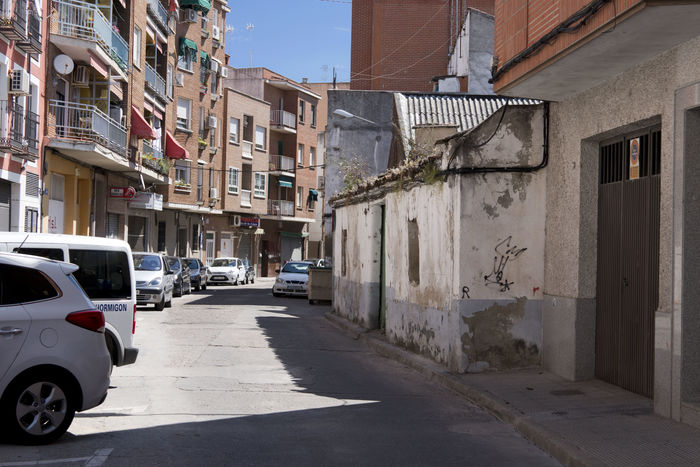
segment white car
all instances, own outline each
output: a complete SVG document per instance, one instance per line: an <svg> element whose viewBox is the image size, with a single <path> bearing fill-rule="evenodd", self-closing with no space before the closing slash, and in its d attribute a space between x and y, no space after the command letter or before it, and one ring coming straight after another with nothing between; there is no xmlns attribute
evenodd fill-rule
<svg viewBox="0 0 700 467"><path fill-rule="evenodd" d="M276 270L278 276L273 287L272 292L274 296L289 295L308 296L308 288L309 268L314 263L307 261L292 261L286 263L281 270Z"/></svg>
<svg viewBox="0 0 700 467"><path fill-rule="evenodd" d="M44 444L53 441L66 432L73 419L75 412L89 409L102 403L107 395L111 362L104 335L105 321L103 312L99 311L86 295L72 274L79 269L77 265L26 255L0 252L0 427L0 435L23 444Z"/></svg>
<svg viewBox="0 0 700 467"><path fill-rule="evenodd" d="M209 266L210 276L207 283L210 284L231 284L236 285L245 281L246 269L243 263L239 258L231 257L221 257L213 260Z"/></svg>

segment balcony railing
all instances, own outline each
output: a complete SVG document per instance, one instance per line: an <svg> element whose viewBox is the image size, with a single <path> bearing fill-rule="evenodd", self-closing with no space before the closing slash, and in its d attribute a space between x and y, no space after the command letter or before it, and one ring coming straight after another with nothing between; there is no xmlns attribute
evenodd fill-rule
<svg viewBox="0 0 700 467"><path fill-rule="evenodd" d="M56 34L85 40L94 41L113 58L122 69L126 69L128 62L128 44L111 26L109 22L96 5L75 0L53 0L53 8L52 21L57 25Z"/></svg>
<svg viewBox="0 0 700 467"><path fill-rule="evenodd" d="M13 0L0 0L0 31L8 38L14 40L24 40L27 36L27 0L15 0L13 5Z"/></svg>
<svg viewBox="0 0 700 467"><path fill-rule="evenodd" d="M8 152L19 156L26 155L31 155L36 156L38 153L38 116L32 112L28 112L26 120L23 107L13 101L3 100L0 103L0 152Z"/></svg>
<svg viewBox="0 0 700 467"><path fill-rule="evenodd" d="M295 162L294 158L286 156L278 155L270 155L269 164L269 171L276 171L295 172Z"/></svg>
<svg viewBox="0 0 700 467"><path fill-rule="evenodd" d="M158 160L163 158L163 154L162 149L153 147L152 143L150 141L144 140L142 144L142 151L144 155L150 155L153 159ZM157 166L157 160L156 164Z"/></svg>
<svg viewBox="0 0 700 467"><path fill-rule="evenodd" d="M55 128L55 137L60 138L90 141L100 144L126 157L127 133L126 128L93 105L55 100L49 100L49 126Z"/></svg>
<svg viewBox="0 0 700 467"><path fill-rule="evenodd" d="M164 101L166 100L166 83L164 79L147 63L145 65L145 76L146 84L151 90L155 92L158 97Z"/></svg>
<svg viewBox="0 0 700 467"><path fill-rule="evenodd" d="M28 53L33 54L42 54L41 35L41 29L42 19L32 6L28 12L27 23L27 29L28 33L26 39L20 39L17 43L17 45Z"/></svg>
<svg viewBox="0 0 700 467"><path fill-rule="evenodd" d="M241 198L241 202L240 202L242 207L251 207L251 190L245 190L241 189L240 192Z"/></svg>
<svg viewBox="0 0 700 467"><path fill-rule="evenodd" d="M282 126L293 129L296 129L296 118L295 114L282 110L271 110L271 124L277 126Z"/></svg>
<svg viewBox="0 0 700 467"><path fill-rule="evenodd" d="M167 35L169 31L168 24L168 14L166 9L159 0L148 0L147 7L148 12L152 14L152 16L156 21L156 23Z"/></svg>
<svg viewBox="0 0 700 467"><path fill-rule="evenodd" d="M244 141L242 143L242 157L251 159L253 158L252 153L252 149L253 145L252 142Z"/></svg>
<svg viewBox="0 0 700 467"><path fill-rule="evenodd" d="M25 140L27 144L27 149L30 154L37 155L38 153L39 142L38 139L39 117L37 113L31 111L27 111L26 115L25 124Z"/></svg>
<svg viewBox="0 0 700 467"><path fill-rule="evenodd" d="M268 214L275 216L294 216L294 202L285 200L269 200L268 205Z"/></svg>

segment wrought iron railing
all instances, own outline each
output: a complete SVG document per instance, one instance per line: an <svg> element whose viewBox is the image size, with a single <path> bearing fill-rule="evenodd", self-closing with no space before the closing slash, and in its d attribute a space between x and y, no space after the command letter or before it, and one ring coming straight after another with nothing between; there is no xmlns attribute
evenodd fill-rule
<svg viewBox="0 0 700 467"><path fill-rule="evenodd" d="M147 10L151 13L153 18L156 20L156 24L161 27L166 34L169 32L168 23L168 13L166 9L159 0L148 0L147 6Z"/></svg>
<svg viewBox="0 0 700 467"><path fill-rule="evenodd" d="M54 136L58 138L75 139L95 142L105 146L126 157L127 141L127 132L126 128L93 105L55 100L49 100L49 127L54 127L55 131Z"/></svg>
<svg viewBox="0 0 700 467"><path fill-rule="evenodd" d="M294 216L294 202L285 200L269 200L268 205L268 214L276 216Z"/></svg>
<svg viewBox="0 0 700 467"><path fill-rule="evenodd" d="M27 111L26 115L25 124L25 139L27 143L27 147L30 153L34 154L38 154L39 140L38 130L39 126L39 117L37 113L31 111Z"/></svg>
<svg viewBox="0 0 700 467"><path fill-rule="evenodd" d="M295 162L294 158L286 156L278 155L269 155L269 170L276 171L295 172Z"/></svg>
<svg viewBox="0 0 700 467"><path fill-rule="evenodd" d="M282 126L287 127L292 129L296 129L296 115L290 112L282 110L271 110L271 124L277 126Z"/></svg>
<svg viewBox="0 0 700 467"><path fill-rule="evenodd" d="M166 83L164 79L159 75L153 67L147 63L145 65L145 76L146 84L149 88L155 92L157 96L164 100L166 99Z"/></svg>

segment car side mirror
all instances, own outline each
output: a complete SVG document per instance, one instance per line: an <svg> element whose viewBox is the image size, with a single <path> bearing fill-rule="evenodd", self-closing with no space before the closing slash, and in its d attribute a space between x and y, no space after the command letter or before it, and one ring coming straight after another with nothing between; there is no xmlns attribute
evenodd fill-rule
<svg viewBox="0 0 700 467"><path fill-rule="evenodd" d="M175 273L171 270L168 270L166 273L166 275L172 275Z"/></svg>
<svg viewBox="0 0 700 467"><path fill-rule="evenodd" d="M280 269L275 269L276 274L277 273L280 273Z"/></svg>

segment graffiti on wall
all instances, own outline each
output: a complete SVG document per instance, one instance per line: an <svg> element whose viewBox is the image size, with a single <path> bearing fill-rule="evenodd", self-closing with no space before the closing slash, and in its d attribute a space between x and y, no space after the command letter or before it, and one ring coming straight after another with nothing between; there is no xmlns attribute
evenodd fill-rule
<svg viewBox="0 0 700 467"><path fill-rule="evenodd" d="M524 252L528 248L520 248L516 245L512 244L512 234L497 244L494 249L496 253L494 257L492 271L488 274L484 276L485 286L498 287L499 291L503 292L508 291L514 282L509 280L506 276L506 268L509 262L513 261Z"/></svg>

